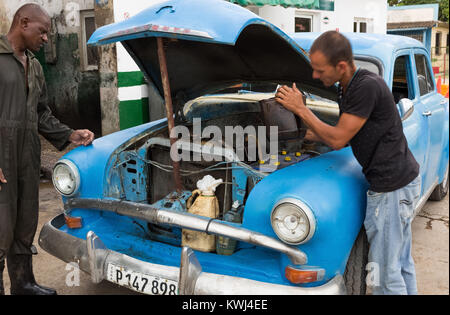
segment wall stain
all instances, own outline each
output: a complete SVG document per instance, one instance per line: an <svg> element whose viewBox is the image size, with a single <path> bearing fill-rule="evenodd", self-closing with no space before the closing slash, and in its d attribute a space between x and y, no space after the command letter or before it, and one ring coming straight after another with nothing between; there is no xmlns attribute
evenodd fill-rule
<svg viewBox="0 0 450 315"><path fill-rule="evenodd" d="M4 0L0 0L0 34L6 34L9 30L11 22L8 17L6 13L6 8L3 1Z"/></svg>
<svg viewBox="0 0 450 315"><path fill-rule="evenodd" d="M56 117L74 129L85 128L92 130L95 134L101 134L101 129L100 124L101 120L100 107L100 77L98 71L81 71L79 43L78 35L74 33L69 34L57 34L56 39L57 60L55 64L46 64L43 48L36 56L43 67L47 85L49 106Z"/></svg>

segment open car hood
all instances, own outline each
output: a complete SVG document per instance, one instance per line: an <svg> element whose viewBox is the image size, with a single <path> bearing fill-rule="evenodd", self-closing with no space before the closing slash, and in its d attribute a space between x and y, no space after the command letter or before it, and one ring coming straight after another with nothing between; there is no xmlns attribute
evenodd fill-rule
<svg viewBox="0 0 450 315"><path fill-rule="evenodd" d="M312 69L307 55L299 45L280 29L244 8L222 0L171 0L148 8L127 20L102 27L96 30L89 40L89 45L101 45L121 41L149 81L164 96L157 51L157 37L166 37L165 48L171 93L176 107L181 106L187 101L202 95L214 92L237 83L248 82L268 82L291 85L295 81L300 89L333 100L337 99L335 88L325 88L320 81L312 79Z"/></svg>

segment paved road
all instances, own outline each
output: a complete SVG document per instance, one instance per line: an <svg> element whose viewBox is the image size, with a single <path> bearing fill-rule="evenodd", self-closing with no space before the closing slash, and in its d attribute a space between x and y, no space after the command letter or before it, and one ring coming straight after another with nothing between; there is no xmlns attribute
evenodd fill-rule
<svg viewBox="0 0 450 315"><path fill-rule="evenodd" d="M448 196L440 202L428 202L413 222L413 254L416 265L419 294L449 294L449 201ZM34 259L34 266L36 279L40 283L57 289L58 293L62 295L70 295L85 294L89 295L116 294L137 294L129 290L105 281L98 285L92 284L88 275L82 272L79 273L79 283L77 283L77 276L72 267L48 254L37 246L39 253ZM60 213L62 209L61 197L54 190L52 184L47 181L40 184L40 214L38 231L36 235L35 245L38 237L41 226ZM5 273L6 292L9 292L9 279ZM67 286L66 280L74 286Z"/></svg>

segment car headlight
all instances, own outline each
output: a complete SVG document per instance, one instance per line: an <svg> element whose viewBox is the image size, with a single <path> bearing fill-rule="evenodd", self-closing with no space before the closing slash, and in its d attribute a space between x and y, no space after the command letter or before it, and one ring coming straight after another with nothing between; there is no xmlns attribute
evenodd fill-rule
<svg viewBox="0 0 450 315"><path fill-rule="evenodd" d="M313 213L309 207L299 200L292 198L285 198L287 199L280 200L274 207L271 214L271 221L272 227L277 236L284 242L291 245L298 245L307 242L314 235L316 224L315 218Z"/></svg>
<svg viewBox="0 0 450 315"><path fill-rule="evenodd" d="M54 185L58 192L65 196L69 197L75 195L78 191L80 184L80 178L79 174L78 169L73 162L64 159L57 162L53 170L53 174L52 179Z"/></svg>

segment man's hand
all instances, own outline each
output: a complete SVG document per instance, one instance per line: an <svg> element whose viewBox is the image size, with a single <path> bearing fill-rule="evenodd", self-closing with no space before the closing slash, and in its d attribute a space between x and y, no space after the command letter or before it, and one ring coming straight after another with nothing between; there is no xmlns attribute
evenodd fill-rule
<svg viewBox="0 0 450 315"><path fill-rule="evenodd" d="M275 99L287 109L300 117L303 121L311 130L305 135L305 139L310 140L323 142L335 150L339 150L346 146L349 141L354 137L363 126L368 119L355 115L346 113L342 113L337 124L334 126L329 125L320 120L312 111L307 108L303 101L302 94L296 87L294 82L293 87L283 86L276 92Z"/></svg>
<svg viewBox="0 0 450 315"><path fill-rule="evenodd" d="M0 169L0 191L2 188L1 184L6 184L7 182L6 178L5 177L1 168Z"/></svg>
<svg viewBox="0 0 450 315"><path fill-rule="evenodd" d="M285 86L280 87L275 95L275 100L284 106L285 108L298 115L301 116L300 112L306 107L303 101L303 96L301 92L296 87L295 83L293 83L292 88Z"/></svg>
<svg viewBox="0 0 450 315"><path fill-rule="evenodd" d="M76 145L82 145L86 146L90 144L94 139L94 135L90 130L84 129L78 129L80 130L76 130L69 136L69 141L75 144Z"/></svg>

